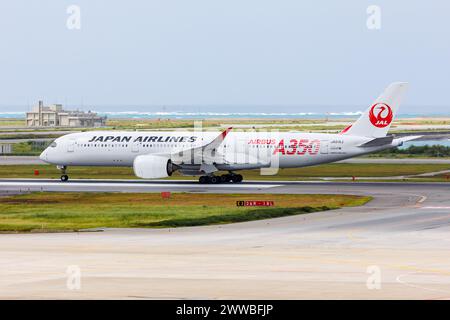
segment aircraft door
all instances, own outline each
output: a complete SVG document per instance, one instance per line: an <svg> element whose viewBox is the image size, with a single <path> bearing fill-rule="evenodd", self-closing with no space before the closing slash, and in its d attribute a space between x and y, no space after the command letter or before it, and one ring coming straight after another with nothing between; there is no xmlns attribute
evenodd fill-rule
<svg viewBox="0 0 450 320"><path fill-rule="evenodd" d="M328 154L329 148L329 141L323 141L325 140L321 141L320 149L320 153L323 154Z"/></svg>
<svg viewBox="0 0 450 320"><path fill-rule="evenodd" d="M68 143L67 148L67 152L74 152L74 146L75 142L72 140L71 139Z"/></svg>
<svg viewBox="0 0 450 320"><path fill-rule="evenodd" d="M132 152L139 152L139 143L133 143L132 146Z"/></svg>

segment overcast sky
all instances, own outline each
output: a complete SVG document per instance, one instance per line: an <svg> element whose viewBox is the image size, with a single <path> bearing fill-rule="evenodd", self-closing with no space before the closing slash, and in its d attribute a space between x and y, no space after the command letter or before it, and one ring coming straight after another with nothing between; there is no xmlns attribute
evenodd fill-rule
<svg viewBox="0 0 450 320"><path fill-rule="evenodd" d="M250 0L132 0L126 1L74 0L0 1L0 105L27 105L41 98L49 102L100 105L229 105L233 106L276 105L343 105L349 112L355 106L369 104L391 81L409 81L410 87L406 103L418 111L447 113L450 97L450 2L439 0L424 1L398 0L371 1L357 0L348 1ZM366 25L368 6L373 4L381 7L381 30L369 30ZM68 17L67 6L77 4L81 10L81 29L68 29L66 25Z"/></svg>

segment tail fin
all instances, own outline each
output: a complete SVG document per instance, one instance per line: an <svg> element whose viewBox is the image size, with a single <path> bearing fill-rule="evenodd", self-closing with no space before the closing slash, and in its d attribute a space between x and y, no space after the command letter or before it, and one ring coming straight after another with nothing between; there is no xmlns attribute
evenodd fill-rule
<svg viewBox="0 0 450 320"><path fill-rule="evenodd" d="M386 136L395 115L399 108L400 103L405 92L408 86L408 84L404 82L397 82L389 85L384 91L364 113L360 117L354 124L344 129L341 134L358 136L371 137L377 138Z"/></svg>

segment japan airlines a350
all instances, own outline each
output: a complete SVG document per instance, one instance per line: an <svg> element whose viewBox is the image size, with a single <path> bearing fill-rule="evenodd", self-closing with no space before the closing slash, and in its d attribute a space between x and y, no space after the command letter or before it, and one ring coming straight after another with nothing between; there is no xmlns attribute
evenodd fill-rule
<svg viewBox="0 0 450 320"><path fill-rule="evenodd" d="M132 166L137 177L147 179L164 178L170 176L176 171L184 175L199 176L200 183L242 182L243 178L237 171L242 170L268 168L289 168L309 166L333 162L396 147L409 140L415 140L417 136L396 137L387 134L407 88L407 83L396 82L389 85L384 91L355 122L338 134L290 132L236 132L229 128L219 134L212 132L183 131L161 132L94 131L68 134L57 139L39 156L43 161L56 165L62 171L61 180L67 182L68 176L66 171L69 166ZM217 171L226 171L226 174L216 175Z"/></svg>

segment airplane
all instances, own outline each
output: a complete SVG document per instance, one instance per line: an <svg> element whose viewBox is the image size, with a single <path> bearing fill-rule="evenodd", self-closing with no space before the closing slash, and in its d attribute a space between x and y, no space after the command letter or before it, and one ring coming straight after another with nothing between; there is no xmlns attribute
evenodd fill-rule
<svg viewBox="0 0 450 320"><path fill-rule="evenodd" d="M55 164L61 172L61 181L68 181L67 168L71 166L119 166L132 167L136 176L145 179L167 178L177 171L183 175L199 176L199 183L240 183L244 177L236 172L240 170L271 168L290 168L310 166L338 161L400 146L406 141L417 139L420 136L402 136L388 135L388 131L392 123L408 85L404 82L396 82L389 85L384 91L356 121L341 132L335 134L295 132L237 132L229 128L220 133L200 131L147 131L143 132L115 131L96 131L68 134L58 138L41 153L40 159L51 164ZM226 174L216 175L218 171L226 171Z"/></svg>

